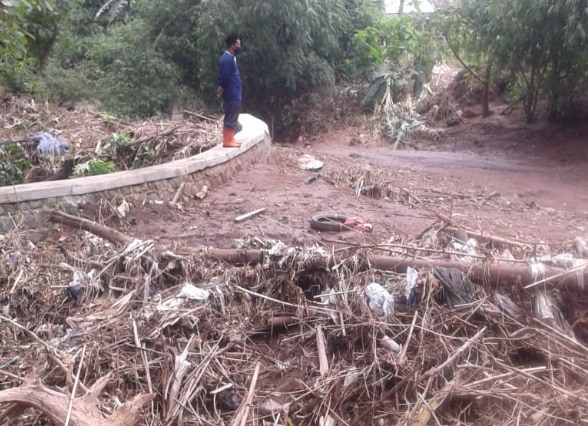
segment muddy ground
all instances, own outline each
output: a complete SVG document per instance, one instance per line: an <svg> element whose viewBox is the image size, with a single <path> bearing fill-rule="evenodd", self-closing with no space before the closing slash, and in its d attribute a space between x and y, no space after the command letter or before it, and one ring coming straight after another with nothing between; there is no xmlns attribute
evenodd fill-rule
<svg viewBox="0 0 588 426"><path fill-rule="evenodd" d="M387 142L371 136L367 126L334 130L309 142L284 145L274 144L266 161L238 174L233 181L210 192L204 200L190 200L179 207L162 204L152 204L133 208L129 214L137 221L110 221L116 226L137 237L170 242L226 248L242 245L243 241L254 237L279 239L285 242L362 243L370 244L404 236L409 239L423 231L440 217L450 217L452 222L483 232L529 242L563 243L588 234L588 193L585 189L588 157L587 126L561 127L543 124L527 125L519 118L495 115L485 119L475 118L459 126L451 128L437 141L414 137L408 149L393 150ZM373 226L373 233L351 232L323 234L308 229L311 216L320 213L339 213L361 217ZM299 169L297 159L305 153L325 162L319 178L311 183L305 181L313 173ZM356 194L356 182L362 176L382 191L380 199ZM265 213L242 223L234 223L235 216L265 207Z"/></svg>

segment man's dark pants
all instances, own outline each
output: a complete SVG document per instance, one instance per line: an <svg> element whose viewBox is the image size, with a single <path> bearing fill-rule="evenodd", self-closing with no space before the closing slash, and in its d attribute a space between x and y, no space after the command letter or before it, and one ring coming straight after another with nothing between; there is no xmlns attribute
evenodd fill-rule
<svg viewBox="0 0 588 426"><path fill-rule="evenodd" d="M230 101L228 102L224 102L224 127L232 130L236 132L240 131L240 126L238 122L238 119L241 106L241 101Z"/></svg>

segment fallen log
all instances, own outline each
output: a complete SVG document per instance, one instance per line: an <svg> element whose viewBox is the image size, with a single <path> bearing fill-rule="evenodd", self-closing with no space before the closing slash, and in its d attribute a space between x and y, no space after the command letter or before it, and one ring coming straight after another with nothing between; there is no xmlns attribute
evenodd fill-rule
<svg viewBox="0 0 588 426"><path fill-rule="evenodd" d="M110 379L110 374L96 381L85 396L74 398L69 420L69 426L118 426L137 425L140 420L140 409L154 398L155 394L139 394L135 398L116 409L113 414L105 418L98 409L98 397ZM68 415L71 396L53 390L36 381L26 381L21 386L0 391L0 403L12 403L17 405L36 408L45 414L55 425L64 425ZM19 411L12 409L13 414Z"/></svg>
<svg viewBox="0 0 588 426"><path fill-rule="evenodd" d="M436 259L428 259L408 257L375 255L365 257L359 267L361 271L373 268L404 274L409 266L418 269L423 269L436 267L455 268L463 272L473 281L487 285L499 285L503 284L529 286L539 282L549 284L563 286L575 286L583 290L584 282L588 283L588 267L577 270L566 270L547 266L539 273L533 270L530 265L499 264L483 262L479 263L474 263ZM113 243L123 245L132 242L134 238L116 230L83 218L79 218L56 211L50 216L50 220L80 229L84 229ZM208 248L205 253L207 258L237 265L250 264L254 265L262 263L265 255L263 250L223 249ZM301 267L309 272L315 269L327 269L344 261L346 256L342 255L327 258L319 255L306 257Z"/></svg>
<svg viewBox="0 0 588 426"><path fill-rule="evenodd" d="M372 256L368 260L372 267L404 274L409 266L417 269L438 267L455 268L463 272L473 281L489 285L509 284L513 285L518 284L525 286L540 280L546 283L561 285L581 286L584 280L588 280L588 271L585 267L582 271L569 271L544 265L544 270L540 273L535 273L529 265L474 263L433 259L419 259L404 257Z"/></svg>
<svg viewBox="0 0 588 426"><path fill-rule="evenodd" d="M123 246L132 242L134 238L117 230L84 218L73 216L57 210L54 210L50 212L49 221L53 223L57 223L65 225L75 229L83 229L114 244Z"/></svg>
<svg viewBox="0 0 588 426"><path fill-rule="evenodd" d="M418 259L410 257L386 256L366 256L359 266L360 271L372 268L399 273L406 273L408 266L417 269L424 269L436 267L455 268L463 272L473 281L487 285L495 285L504 284L528 286L538 282L564 286L575 286L583 289L583 282L588 283L588 267L578 271L544 266L544 271L538 274L534 272L530 266L526 265L474 263L436 259ZM232 250L208 249L207 257L233 264L257 264L263 261L263 250ZM327 258L317 255L306 258L304 262L304 269L308 271L315 269L327 269L344 261L345 256L338 256Z"/></svg>

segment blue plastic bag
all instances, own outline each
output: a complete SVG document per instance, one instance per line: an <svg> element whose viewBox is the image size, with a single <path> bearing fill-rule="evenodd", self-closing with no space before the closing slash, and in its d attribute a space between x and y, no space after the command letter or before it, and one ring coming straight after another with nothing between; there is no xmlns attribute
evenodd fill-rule
<svg viewBox="0 0 588 426"><path fill-rule="evenodd" d="M38 132L34 134L27 136L25 140L31 140L37 142L37 150L42 154L63 154L69 147L67 141L61 138L53 136L53 135L47 132Z"/></svg>

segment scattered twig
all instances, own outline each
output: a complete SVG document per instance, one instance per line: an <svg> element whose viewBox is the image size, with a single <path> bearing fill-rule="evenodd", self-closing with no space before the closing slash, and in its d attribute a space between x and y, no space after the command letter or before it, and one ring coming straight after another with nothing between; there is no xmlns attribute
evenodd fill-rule
<svg viewBox="0 0 588 426"><path fill-rule="evenodd" d="M319 369L321 376L325 376L328 374L329 370L328 360L326 351L325 338L322 329L321 325L316 326L316 335L317 347L319 359Z"/></svg>
<svg viewBox="0 0 588 426"><path fill-rule="evenodd" d="M233 222L239 223L247 220L259 215L260 214L266 211L266 208L262 208L255 210L241 215L236 217Z"/></svg>
<svg viewBox="0 0 588 426"><path fill-rule="evenodd" d="M258 375L260 370L261 364L257 362L251 381L249 389L246 398L242 402L238 409L234 419L231 424L233 426L244 426L247 421L254 394L255 388L257 383Z"/></svg>
<svg viewBox="0 0 588 426"><path fill-rule="evenodd" d="M86 348L85 344L82 349L81 355L74 383L72 390L70 399L67 413L64 426L68 426L69 424L73 407L75 396L80 378L81 371L83 364Z"/></svg>
<svg viewBox="0 0 588 426"><path fill-rule="evenodd" d="M185 185L185 184L186 183L182 182L179 187L174 196L171 202L172 204L176 204L178 201L183 192Z"/></svg>

